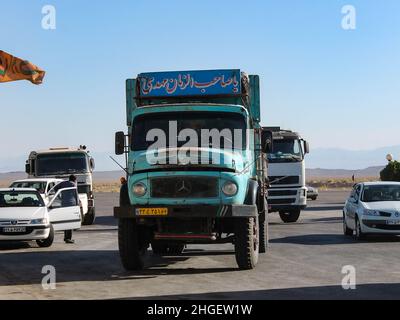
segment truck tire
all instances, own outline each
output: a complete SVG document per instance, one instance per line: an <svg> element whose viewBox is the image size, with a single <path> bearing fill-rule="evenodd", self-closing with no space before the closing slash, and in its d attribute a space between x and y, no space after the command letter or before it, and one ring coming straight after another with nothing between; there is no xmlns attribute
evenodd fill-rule
<svg viewBox="0 0 400 320"><path fill-rule="evenodd" d="M261 220L259 220L259 253L264 253L267 251L268 245L268 222L266 217Z"/></svg>
<svg viewBox="0 0 400 320"><path fill-rule="evenodd" d="M37 245L42 248L46 248L51 246L53 244L54 240L54 229L52 225L50 225L50 231L49 235L47 239L39 240L36 241Z"/></svg>
<svg viewBox="0 0 400 320"><path fill-rule="evenodd" d="M259 238L258 221L258 217L253 217L251 218L241 218L235 219L235 238L234 242L235 246L235 252L236 260L238 265L241 270L246 270L253 269L258 262L259 250Z"/></svg>
<svg viewBox="0 0 400 320"><path fill-rule="evenodd" d="M293 223L298 221L300 214L301 211L299 210L291 210L293 211L284 212L280 211L279 213L281 220L285 223Z"/></svg>
<svg viewBox="0 0 400 320"><path fill-rule="evenodd" d="M118 230L118 239L119 251L122 264L125 269L129 271L140 270L144 269L143 254L143 250L141 250L139 243L139 238L138 227L135 220L131 219L119 219Z"/></svg>
<svg viewBox="0 0 400 320"><path fill-rule="evenodd" d="M153 254L160 255L181 255L185 247L185 244L169 244L157 241L153 241L151 245L152 247Z"/></svg>
<svg viewBox="0 0 400 320"><path fill-rule="evenodd" d="M152 241L151 245L153 253L153 254L158 255L164 255L168 254L168 245L165 243L160 242L155 240L156 241Z"/></svg>
<svg viewBox="0 0 400 320"><path fill-rule="evenodd" d="M91 209L90 207L86 215L84 215L83 223L81 224L86 225L93 225L96 217L95 210L95 209L93 206Z"/></svg>
<svg viewBox="0 0 400 320"><path fill-rule="evenodd" d="M178 255L182 254L185 247L185 244L173 244L168 246L168 255Z"/></svg>

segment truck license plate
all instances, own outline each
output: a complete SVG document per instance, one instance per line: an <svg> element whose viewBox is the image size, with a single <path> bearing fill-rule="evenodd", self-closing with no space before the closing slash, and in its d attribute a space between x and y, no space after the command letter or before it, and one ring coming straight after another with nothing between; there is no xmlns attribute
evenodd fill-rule
<svg viewBox="0 0 400 320"><path fill-rule="evenodd" d="M137 208L136 211L136 215L139 216L167 216L168 214L168 209L166 208Z"/></svg>
<svg viewBox="0 0 400 320"><path fill-rule="evenodd" d="M5 227L4 229L3 227L3 232L6 233L19 233L26 232L26 227Z"/></svg>

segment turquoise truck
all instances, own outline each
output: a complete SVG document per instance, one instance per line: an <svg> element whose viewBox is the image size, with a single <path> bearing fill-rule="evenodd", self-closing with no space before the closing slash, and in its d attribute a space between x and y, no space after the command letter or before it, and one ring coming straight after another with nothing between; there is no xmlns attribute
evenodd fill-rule
<svg viewBox="0 0 400 320"><path fill-rule="evenodd" d="M118 237L120 257L124 268L128 270L139 270L145 267L145 256L150 246L154 254L165 255L180 255L187 244L205 244L228 243L234 244L236 260L240 269L253 269L257 263L259 254L266 252L268 244L267 197L268 180L267 167L267 155L272 147L272 133L260 127L260 105L259 76L246 74L237 69L229 70L215 70L142 73L135 78L126 80L126 110L128 132L116 132L115 137L115 153L126 157L127 184L121 186L119 206L114 208L114 215L118 220Z"/></svg>

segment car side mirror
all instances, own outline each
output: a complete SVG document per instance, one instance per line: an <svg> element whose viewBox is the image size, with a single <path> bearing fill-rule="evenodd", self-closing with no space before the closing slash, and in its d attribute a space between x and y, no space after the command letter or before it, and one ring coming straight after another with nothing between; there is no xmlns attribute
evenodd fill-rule
<svg viewBox="0 0 400 320"><path fill-rule="evenodd" d="M273 140L272 131L268 130L263 130L261 134L261 142L262 152L265 153L271 153L273 149Z"/></svg>
<svg viewBox="0 0 400 320"><path fill-rule="evenodd" d="M125 133L120 131L121 132L116 132L115 137L115 154L117 155L121 155L125 153Z"/></svg>

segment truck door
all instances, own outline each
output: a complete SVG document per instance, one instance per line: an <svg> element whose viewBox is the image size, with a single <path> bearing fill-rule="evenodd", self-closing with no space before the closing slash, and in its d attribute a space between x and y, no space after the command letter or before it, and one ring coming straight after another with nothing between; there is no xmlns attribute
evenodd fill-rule
<svg viewBox="0 0 400 320"><path fill-rule="evenodd" d="M55 231L59 231L79 229L81 226L81 218L79 202L77 191L77 189L72 187L58 190L48 206L50 222L52 224Z"/></svg>

